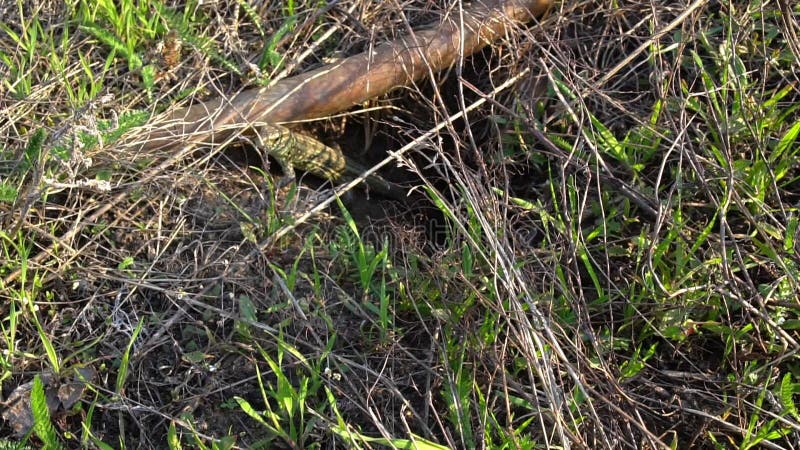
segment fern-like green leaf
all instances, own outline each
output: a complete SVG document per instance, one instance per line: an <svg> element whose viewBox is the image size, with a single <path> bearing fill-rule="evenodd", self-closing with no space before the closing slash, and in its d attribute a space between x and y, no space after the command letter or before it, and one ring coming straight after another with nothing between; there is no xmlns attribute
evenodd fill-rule
<svg viewBox="0 0 800 450"><path fill-rule="evenodd" d="M143 64L142 60L136 53L131 51L120 38L104 29L94 24L85 24L80 26L80 29L88 33L97 39L102 43L124 57L128 62L129 69L133 71L139 69Z"/></svg>
<svg viewBox="0 0 800 450"><path fill-rule="evenodd" d="M47 403L45 389L40 377L37 375L34 379L31 394L31 407L34 420L33 430L35 434L44 444L43 449L55 450L63 448L59 442L57 433L51 422L50 412Z"/></svg>
<svg viewBox="0 0 800 450"><path fill-rule="evenodd" d="M33 447L28 446L23 443L16 442L5 440L0 440L0 450L33 450Z"/></svg>
<svg viewBox="0 0 800 450"><path fill-rule="evenodd" d="M794 383L792 381L792 374L787 372L781 381L780 390L780 397L786 412L794 418L798 418L799 416L797 407L793 400Z"/></svg>
<svg viewBox="0 0 800 450"><path fill-rule="evenodd" d="M261 24L261 18L257 11L253 7L249 5L247 1L241 0L237 0L237 4L242 8L248 18L256 28L259 34L262 38L265 36L265 32Z"/></svg>
<svg viewBox="0 0 800 450"><path fill-rule="evenodd" d="M225 57L217 51L215 43L212 39L194 32L184 19L179 18L177 15L160 3L155 3L154 5L160 14L166 21L170 29L175 30L183 41L196 49L220 65L227 70L239 76L242 76L242 72L238 66L233 62Z"/></svg>

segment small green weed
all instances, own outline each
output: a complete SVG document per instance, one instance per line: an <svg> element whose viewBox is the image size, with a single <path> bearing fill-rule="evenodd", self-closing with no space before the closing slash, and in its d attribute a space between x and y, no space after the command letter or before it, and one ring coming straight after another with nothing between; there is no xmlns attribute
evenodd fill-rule
<svg viewBox="0 0 800 450"><path fill-rule="evenodd" d="M323 384L321 377L325 356L314 362L309 361L301 353L279 338L275 357L270 356L262 347L258 347L260 355L269 366L270 374L274 381L265 381L266 375L256 366L264 410L257 411L248 400L237 396L235 400L243 411L269 431L271 435L292 448L307 448L314 441L313 436L316 420L310 410L318 400ZM292 373L287 372L288 367L283 358L288 354L300 363L299 371Z"/></svg>

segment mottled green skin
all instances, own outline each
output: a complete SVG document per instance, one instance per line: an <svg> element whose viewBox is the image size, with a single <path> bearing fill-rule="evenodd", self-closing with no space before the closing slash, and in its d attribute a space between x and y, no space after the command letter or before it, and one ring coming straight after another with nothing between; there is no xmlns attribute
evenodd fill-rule
<svg viewBox="0 0 800 450"><path fill-rule="evenodd" d="M366 171L365 168L346 158L340 149L328 146L313 138L294 132L283 126L269 124L254 128L258 145L279 162L287 175L293 177L295 168L335 182L345 182L356 178ZM371 175L365 180L370 190L374 191L382 195L401 200L406 197L406 190L376 175Z"/></svg>
<svg viewBox="0 0 800 450"><path fill-rule="evenodd" d="M261 125L255 129L259 146L280 162L286 172L291 173L294 168L334 181L339 180L346 172L346 163L345 158L341 150L330 147L310 137L296 133L283 126L275 125Z"/></svg>

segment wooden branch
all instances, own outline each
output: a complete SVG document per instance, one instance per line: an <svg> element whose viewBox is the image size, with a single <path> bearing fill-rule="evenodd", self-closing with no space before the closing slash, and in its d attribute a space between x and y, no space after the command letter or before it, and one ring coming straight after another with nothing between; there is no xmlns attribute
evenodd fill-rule
<svg viewBox="0 0 800 450"><path fill-rule="evenodd" d="M219 97L186 107L169 111L157 120L158 127L137 138L147 148L170 147L180 142L207 143L219 143L254 123L280 123L325 117L342 111L448 67L456 61L463 47L463 55L472 54L512 30L514 25L541 15L549 8L552 0L489 0L477 2L463 12L463 24L453 15L437 27L415 32L408 36L377 46L374 50L349 57L340 62L280 81L272 87L246 90L228 98Z"/></svg>

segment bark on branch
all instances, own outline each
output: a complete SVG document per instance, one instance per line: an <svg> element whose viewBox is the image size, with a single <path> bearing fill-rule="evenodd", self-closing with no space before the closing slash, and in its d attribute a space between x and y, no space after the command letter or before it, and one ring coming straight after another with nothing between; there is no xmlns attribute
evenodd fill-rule
<svg viewBox="0 0 800 450"><path fill-rule="evenodd" d="M218 97L190 106L169 111L157 121L158 127L138 139L143 139L147 148L170 147L178 142L219 143L253 123L280 123L325 117L342 111L422 78L431 72L437 72L450 66L462 55L469 55L498 39L518 24L526 22L543 14L550 6L552 0L488 0L476 2L464 11L462 24L454 15L436 27L415 32L410 35L378 46L371 51L349 57L337 63L325 66L300 75L282 80L272 87L246 90L227 98Z"/></svg>

